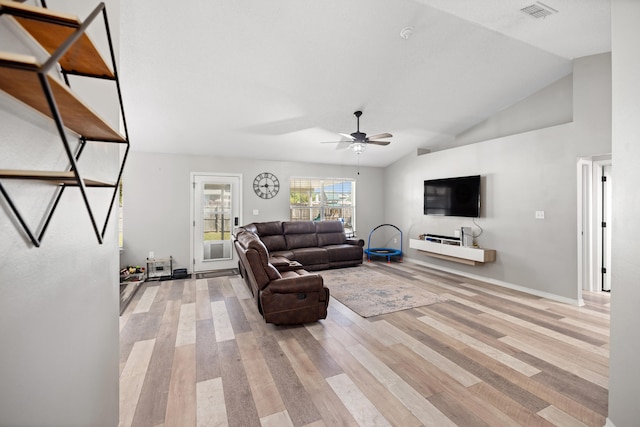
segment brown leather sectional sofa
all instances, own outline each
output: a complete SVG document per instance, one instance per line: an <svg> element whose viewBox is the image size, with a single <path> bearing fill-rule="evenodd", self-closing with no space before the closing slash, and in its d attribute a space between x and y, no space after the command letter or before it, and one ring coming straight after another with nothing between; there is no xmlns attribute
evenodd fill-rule
<svg viewBox="0 0 640 427"><path fill-rule="evenodd" d="M272 257L283 257L291 261L297 261L307 270L321 270L358 265L362 263L364 241L361 239L347 238L344 231L343 222L335 220L325 221L276 221L246 224L243 228L256 234L264 244Z"/></svg>
<svg viewBox="0 0 640 427"><path fill-rule="evenodd" d="M277 324L295 324L308 323L326 318L329 299L329 289L324 286L322 276L306 271L357 265L362 263L364 242L360 239L347 239L341 221L323 221L319 222L305 221L286 222L274 221L244 225L234 230L234 246L239 256L239 268L255 299L259 310L266 322Z"/></svg>

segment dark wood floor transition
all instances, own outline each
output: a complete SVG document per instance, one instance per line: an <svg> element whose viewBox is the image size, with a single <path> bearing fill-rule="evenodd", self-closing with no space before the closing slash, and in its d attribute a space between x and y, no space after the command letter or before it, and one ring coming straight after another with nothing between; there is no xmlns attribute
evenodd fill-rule
<svg viewBox="0 0 640 427"><path fill-rule="evenodd" d="M583 307L570 306L406 262L402 263L368 263L364 266L446 297L449 301L365 319L332 298L327 319L313 324L291 327L277 327L263 322L243 280L237 276L144 283L121 316L120 381L120 426L132 426L368 426L603 426L607 415L609 342L609 295L585 292Z"/></svg>

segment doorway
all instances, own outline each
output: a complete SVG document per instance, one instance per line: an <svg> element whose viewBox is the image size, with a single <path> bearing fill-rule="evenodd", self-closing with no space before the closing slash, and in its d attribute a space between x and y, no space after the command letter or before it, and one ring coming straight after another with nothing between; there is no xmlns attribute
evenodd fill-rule
<svg viewBox="0 0 640 427"><path fill-rule="evenodd" d="M581 291L609 292L611 288L611 235L612 201L611 196L612 180L611 176L612 164L610 155L581 158L578 162L578 284L581 299Z"/></svg>
<svg viewBox="0 0 640 427"><path fill-rule="evenodd" d="M193 273L234 268L237 266L232 245L231 236L233 229L241 223L242 176L238 174L221 174L191 173L192 189L192 216L191 237L192 247Z"/></svg>

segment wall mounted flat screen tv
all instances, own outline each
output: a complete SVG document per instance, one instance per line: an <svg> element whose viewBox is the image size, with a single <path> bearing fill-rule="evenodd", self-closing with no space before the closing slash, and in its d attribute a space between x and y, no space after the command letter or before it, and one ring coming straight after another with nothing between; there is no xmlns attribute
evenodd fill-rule
<svg viewBox="0 0 640 427"><path fill-rule="evenodd" d="M442 179L428 180L424 180L424 215L430 215L469 217L479 217L480 213L480 183L481 179L480 175Z"/></svg>

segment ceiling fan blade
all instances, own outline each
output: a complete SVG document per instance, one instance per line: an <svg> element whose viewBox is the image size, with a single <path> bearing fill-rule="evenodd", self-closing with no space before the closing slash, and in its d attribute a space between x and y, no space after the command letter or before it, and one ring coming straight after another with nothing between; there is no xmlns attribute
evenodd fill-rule
<svg viewBox="0 0 640 427"><path fill-rule="evenodd" d="M350 134L342 133L338 134L344 138L342 141L322 142L323 143L337 143L336 149L342 149L350 147L353 147L358 153L362 151L366 148L364 145L369 143L375 145L385 146L391 143L388 141L380 141L379 139L391 138L393 135L389 133L385 133L369 136L365 133L360 131L359 123L359 119L362 114L361 110L353 113L357 120L357 128L356 132Z"/></svg>
<svg viewBox="0 0 640 427"><path fill-rule="evenodd" d="M377 139L388 138L392 137L393 135L389 133L381 133L383 134L374 135L369 137L369 139L373 139L373 140Z"/></svg>

